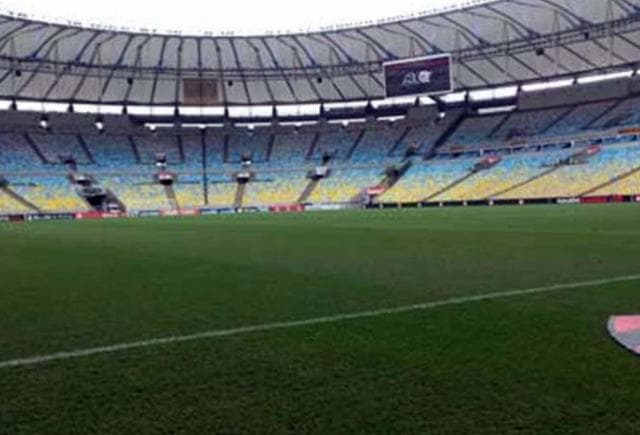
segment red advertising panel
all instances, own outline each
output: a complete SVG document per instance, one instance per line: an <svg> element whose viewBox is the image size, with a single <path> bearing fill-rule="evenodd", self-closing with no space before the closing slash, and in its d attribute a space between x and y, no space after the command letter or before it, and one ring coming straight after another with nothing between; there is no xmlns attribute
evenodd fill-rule
<svg viewBox="0 0 640 435"><path fill-rule="evenodd" d="M299 204L292 204L288 205L276 205L269 207L269 211L276 213L295 213L304 212L305 208L303 205Z"/></svg>
<svg viewBox="0 0 640 435"><path fill-rule="evenodd" d="M596 196L581 198L582 203L590 204L611 203L621 203L625 201L625 197L621 195L614 195L610 196Z"/></svg>
<svg viewBox="0 0 640 435"><path fill-rule="evenodd" d="M383 186L376 186L372 187L369 187L367 190L367 194L371 196L374 196L383 194L386 190L387 189Z"/></svg>
<svg viewBox="0 0 640 435"><path fill-rule="evenodd" d="M86 219L98 219L119 218L124 216L124 213L114 212L87 211L89 212L79 212L75 214L75 219L81 220Z"/></svg>

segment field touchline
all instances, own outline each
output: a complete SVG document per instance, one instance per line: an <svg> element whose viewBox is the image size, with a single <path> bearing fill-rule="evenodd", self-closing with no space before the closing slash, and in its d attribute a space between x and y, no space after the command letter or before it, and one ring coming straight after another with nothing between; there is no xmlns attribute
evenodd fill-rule
<svg viewBox="0 0 640 435"><path fill-rule="evenodd" d="M89 348L59 352L9 360L0 361L0 369L35 365L49 362L136 349L219 337L223 337L319 324L325 324L357 319L381 316L399 313L431 309L443 306L455 305L534 294L570 289L598 286L620 282L640 280L640 274L634 274L593 280L551 285L547 286L494 292L471 296L466 296L416 304L358 312L338 314L299 320L275 322L257 325L206 331L198 333L176 336L170 336Z"/></svg>

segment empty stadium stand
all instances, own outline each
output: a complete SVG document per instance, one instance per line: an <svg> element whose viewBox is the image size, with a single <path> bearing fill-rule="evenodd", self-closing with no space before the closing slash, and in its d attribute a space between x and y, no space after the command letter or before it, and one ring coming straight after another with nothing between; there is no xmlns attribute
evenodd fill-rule
<svg viewBox="0 0 640 435"><path fill-rule="evenodd" d="M45 131L38 128L35 115L6 111L5 122L0 128L0 213L76 212L96 208L70 179L70 163L77 174L88 174L98 188L127 210L176 210L206 207L263 207L292 204L396 204L426 202L509 201L640 194L640 97L630 96L564 104L552 98L533 104L523 97L522 108L495 114L481 114L471 105L408 108L406 118L391 122L373 117L353 123L320 121L298 126L273 124L255 128L226 124L219 129L169 128L150 131L134 117L112 116L107 119L112 127L101 133L86 127L86 117L75 114L57 114L52 128ZM160 156L177 179L169 185L159 184L155 177ZM253 177L245 184L233 180L241 161L251 159ZM309 175L329 161L327 175L314 179ZM497 164L478 170L478 162L495 155ZM600 151L583 159L571 160L596 144Z"/></svg>

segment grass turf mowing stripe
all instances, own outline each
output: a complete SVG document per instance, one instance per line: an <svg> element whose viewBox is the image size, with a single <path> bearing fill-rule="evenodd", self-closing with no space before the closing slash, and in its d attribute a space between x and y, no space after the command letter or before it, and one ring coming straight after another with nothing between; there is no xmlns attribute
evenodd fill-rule
<svg viewBox="0 0 640 435"><path fill-rule="evenodd" d="M351 313L345 313L299 320L277 322L226 329L214 330L191 334L148 339L111 345L66 351L9 360L0 362L0 369L37 365L49 362L123 351L190 341L283 329L311 325L333 323L349 320L359 319L435 308L445 306L462 304L563 290L598 286L616 283L640 280L640 274L634 274L593 280L551 285L547 286L488 293L478 295L444 299L444 300Z"/></svg>

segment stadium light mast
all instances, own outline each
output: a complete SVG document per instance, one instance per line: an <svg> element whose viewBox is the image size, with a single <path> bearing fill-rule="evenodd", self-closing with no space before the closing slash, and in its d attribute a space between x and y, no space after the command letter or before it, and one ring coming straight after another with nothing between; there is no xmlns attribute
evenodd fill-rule
<svg viewBox="0 0 640 435"><path fill-rule="evenodd" d="M99 133L103 133L105 129L104 119L102 115L100 114L101 113L97 114L95 121L95 124L94 124Z"/></svg>
<svg viewBox="0 0 640 435"><path fill-rule="evenodd" d="M44 130L48 131L50 127L49 118L49 117L44 111L44 104L42 101L42 114L40 115L39 122L39 127Z"/></svg>

